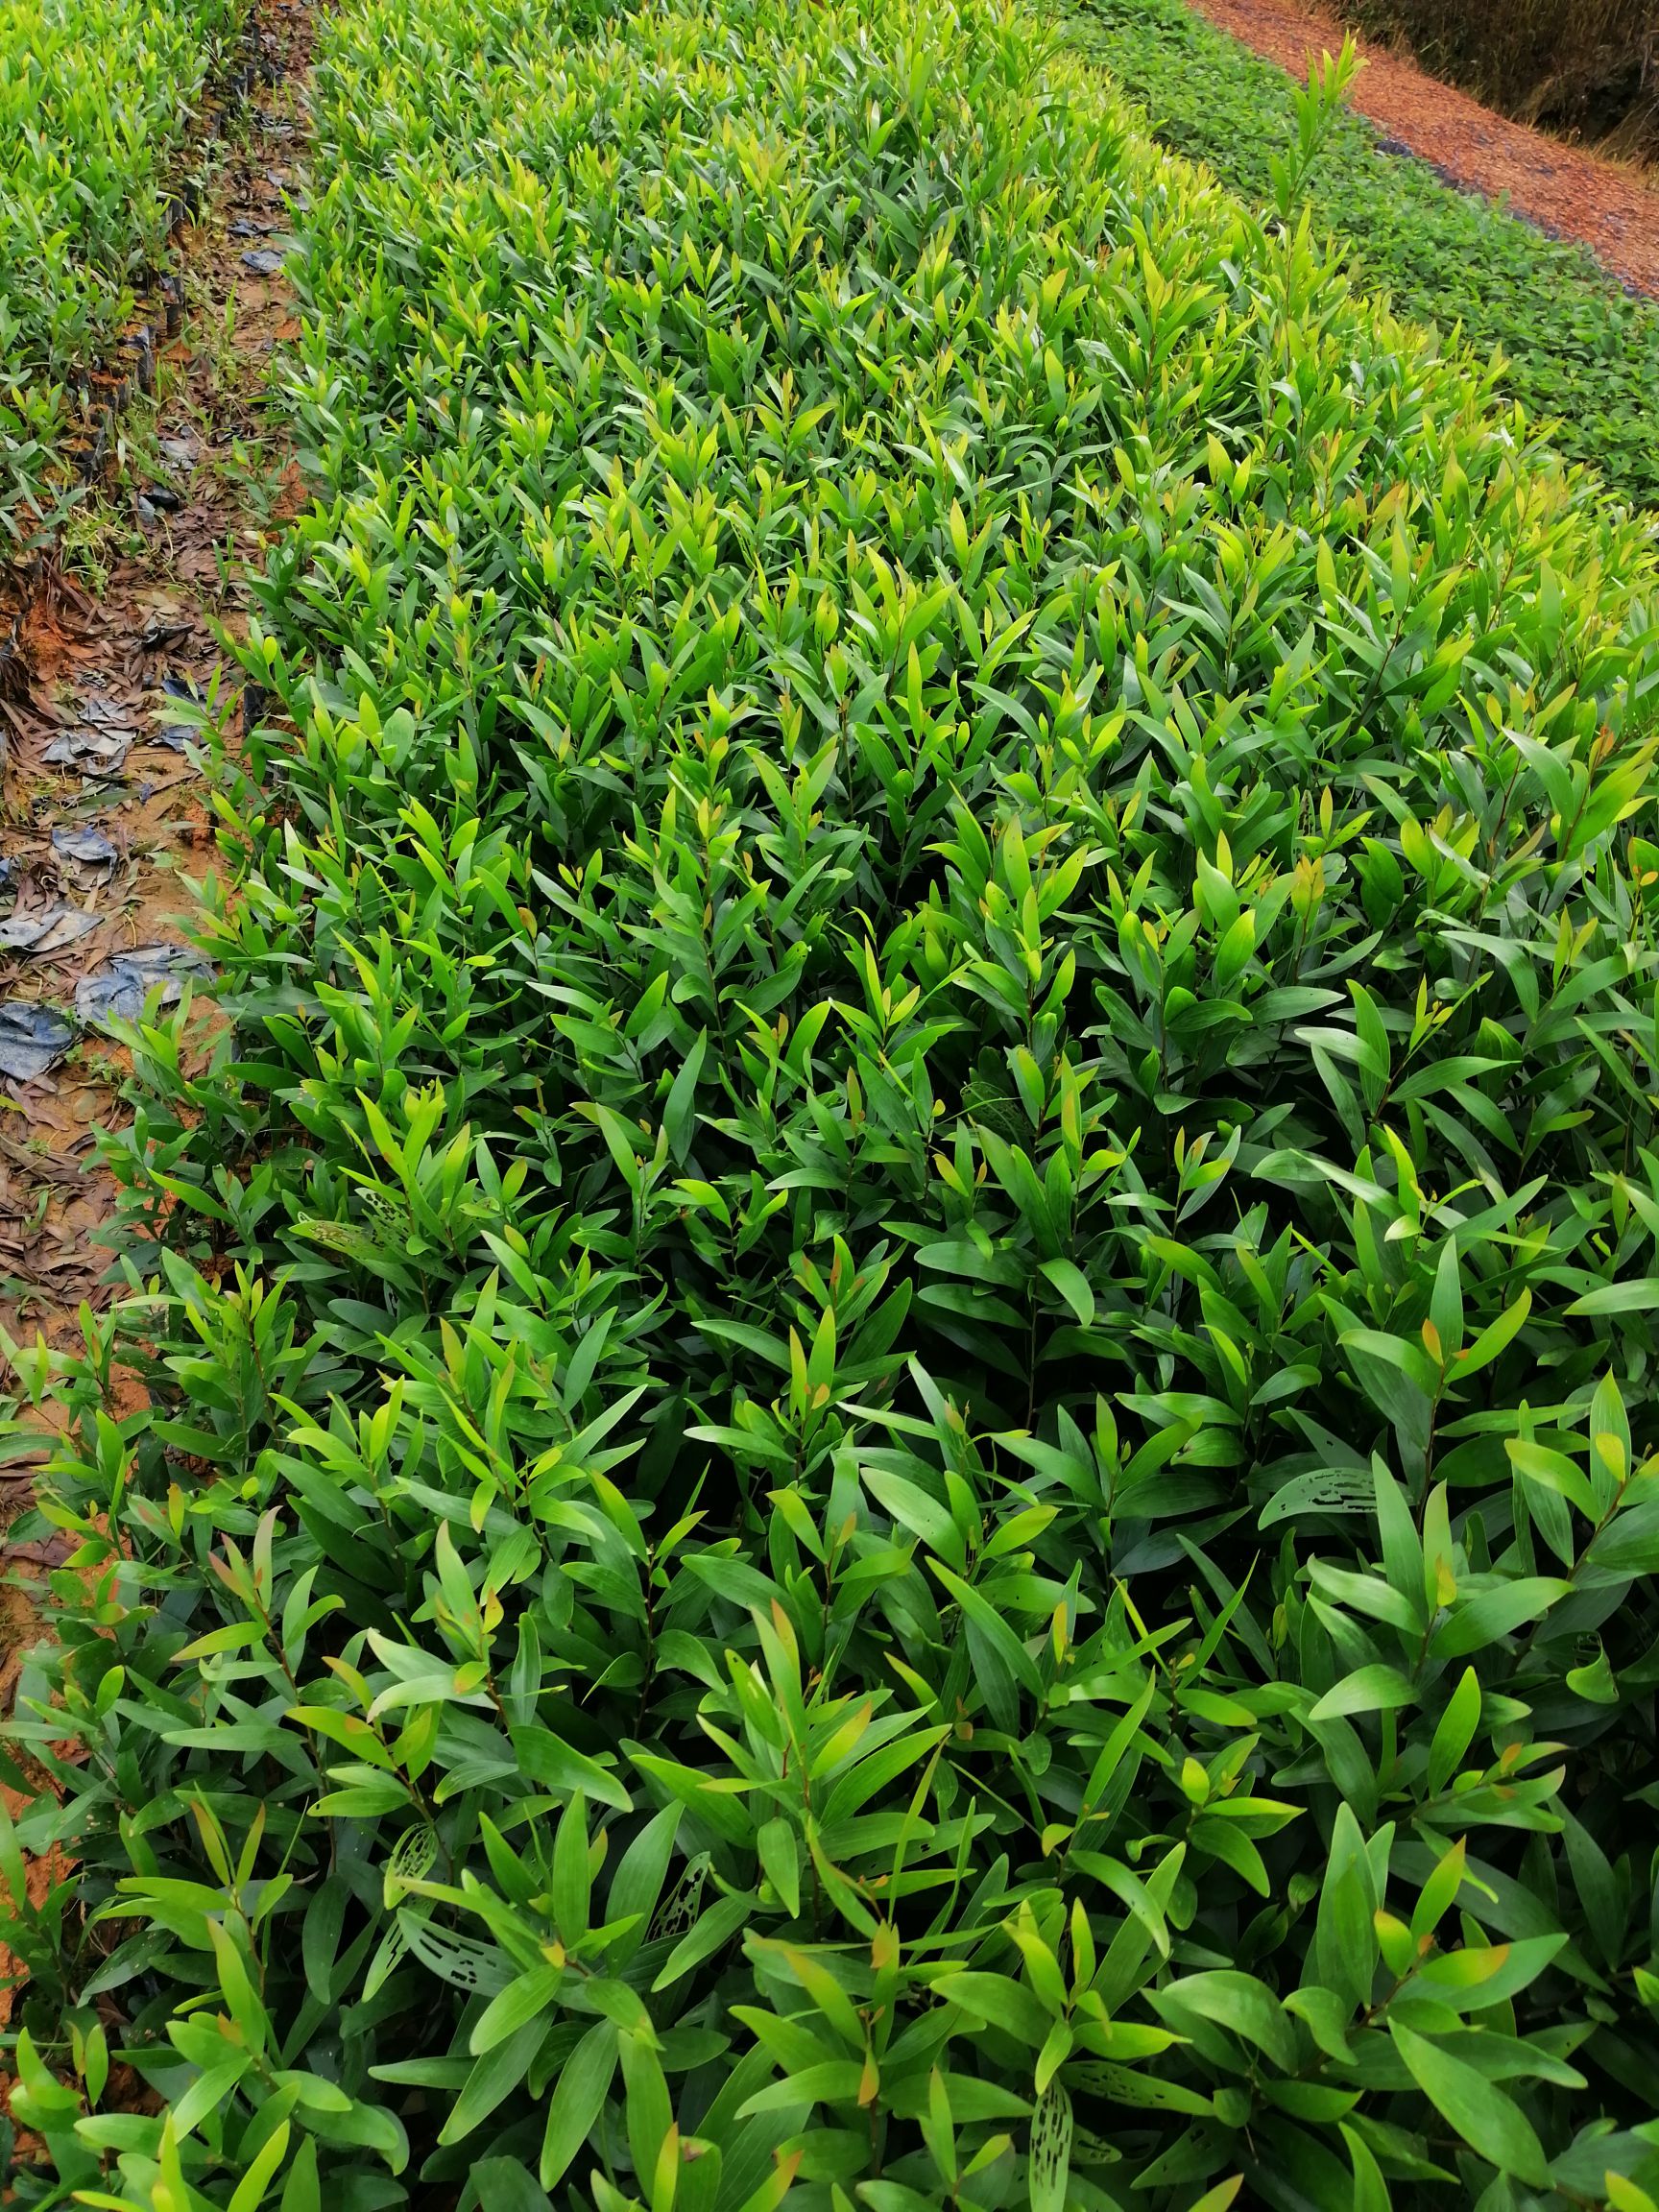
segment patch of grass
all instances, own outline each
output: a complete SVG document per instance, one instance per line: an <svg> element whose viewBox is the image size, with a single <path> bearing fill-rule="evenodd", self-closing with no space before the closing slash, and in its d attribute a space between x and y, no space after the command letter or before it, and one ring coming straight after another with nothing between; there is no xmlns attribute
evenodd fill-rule
<svg viewBox="0 0 1659 2212"><path fill-rule="evenodd" d="M1375 132L1352 116L1335 129L1325 146L1313 185L1315 221L1343 246L1363 283L1387 287L1399 311L1449 334L1458 327L1477 351L1505 355L1504 383L1535 420L1551 421L1562 452L1597 467L1613 493L1649 507L1659 503L1659 306L1630 299L1581 250L1552 241L1503 210L1443 183L1422 162L1382 155ZM1159 141L1210 166L1229 186L1261 203L1270 198L1269 159L1289 131L1294 88L1283 73L1175 0L1088 0L1067 19L1070 34L1143 108Z"/></svg>
<svg viewBox="0 0 1659 2212"><path fill-rule="evenodd" d="M65 572L87 588L94 597L101 597L107 589L111 569L131 547L132 520L100 500L83 500L67 510L61 517L57 538L58 554Z"/></svg>

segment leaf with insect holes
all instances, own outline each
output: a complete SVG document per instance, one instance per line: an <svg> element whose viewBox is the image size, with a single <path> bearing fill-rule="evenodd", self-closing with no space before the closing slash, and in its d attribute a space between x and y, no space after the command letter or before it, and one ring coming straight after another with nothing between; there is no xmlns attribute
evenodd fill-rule
<svg viewBox="0 0 1659 2212"><path fill-rule="evenodd" d="M1034 2108L1031 2123L1029 2160L1029 2190L1032 2212L1065 2212L1073 2136L1073 2122L1070 2099L1063 2087L1055 2081L1040 2096Z"/></svg>
<svg viewBox="0 0 1659 2212"><path fill-rule="evenodd" d="M682 1937L696 1922L700 1903L712 1863L709 1854L701 1853L688 1860L673 1886L661 1899L649 1923L648 1939L674 1941Z"/></svg>

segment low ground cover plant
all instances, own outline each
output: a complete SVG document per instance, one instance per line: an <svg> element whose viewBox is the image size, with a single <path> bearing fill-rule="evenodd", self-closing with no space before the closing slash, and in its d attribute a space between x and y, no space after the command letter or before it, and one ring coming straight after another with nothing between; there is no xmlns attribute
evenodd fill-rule
<svg viewBox="0 0 1659 2212"><path fill-rule="evenodd" d="M241 0L184 0L161 10L138 0L7 0L0 8L0 561L48 537L65 491L64 437L77 413L64 387L74 373L104 367L132 317L134 281L161 260L170 220L169 178L208 72L238 29Z"/></svg>
<svg viewBox="0 0 1659 2212"><path fill-rule="evenodd" d="M1650 507L1659 503L1659 440L1651 396L1659 386L1659 306L1630 299L1576 247L1554 243L1505 211L1444 183L1423 163L1381 151L1376 133L1358 117L1333 128L1322 148L1315 195L1319 227L1343 242L1363 280L1387 286L1400 313L1462 335L1480 354L1503 351L1503 388L1521 399L1534 419L1551 419L1561 449L1597 467L1615 492ZM1254 201L1270 199L1270 160L1291 128L1294 89L1283 73L1175 0L1088 0L1068 16L1071 33L1144 108L1159 140L1210 165L1223 180Z"/></svg>
<svg viewBox="0 0 1659 2212"><path fill-rule="evenodd" d="M1652 1723L1656 1618L1655 647L1651 537L1540 446L1490 376L1358 298L1299 218L1262 217L1146 142L1099 74L998 6L740 0L560 27L526 0L349 0L323 27L289 406L320 488L260 586L247 665L268 702L222 818L242 879L209 928L228 1024L194 1061L188 1011L133 1029L135 1127L116 1142L129 1292L73 1359L17 1347L17 1366L65 1424L39 1511L74 1544L17 1698L14 1778L47 1782L5 1849L64 1847L74 1876L0 1928L29 1970L14 2019L20 2202L358 2212L394 2204L714 2212L1652 2203L1659 2189ZM153 2115L110 2088L119 2060L166 2100Z"/></svg>

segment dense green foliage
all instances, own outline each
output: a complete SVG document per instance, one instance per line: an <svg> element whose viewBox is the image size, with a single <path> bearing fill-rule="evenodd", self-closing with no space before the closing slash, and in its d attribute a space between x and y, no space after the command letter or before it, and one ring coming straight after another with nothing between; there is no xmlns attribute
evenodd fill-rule
<svg viewBox="0 0 1659 2212"><path fill-rule="evenodd" d="M241 0L0 0L0 556L35 541L54 516L62 493L62 444L72 409L63 385L73 372L101 365L132 317L134 278L161 257L169 223L167 181L207 72L241 19Z"/></svg>
<svg viewBox="0 0 1659 2212"><path fill-rule="evenodd" d="M1503 381L1535 419L1552 419L1564 452L1594 463L1618 493L1649 506L1659 505L1659 306L1626 297L1577 247L1555 243L1503 210L1444 183L1422 162L1382 154L1373 129L1355 117L1330 133L1317 172L1317 221L1353 252L1358 281L1389 286L1400 313L1462 334L1483 355L1499 349L1507 361ZM1252 200L1267 197L1269 158L1288 131L1294 90L1283 73L1175 0L1081 0L1069 23L1083 50L1097 57L1144 108L1159 140L1212 166L1224 181Z"/></svg>
<svg viewBox="0 0 1659 2212"><path fill-rule="evenodd" d="M247 664L277 705L223 812L242 880L210 930L232 1024L193 1070L173 1016L134 1035L136 1126L117 1144L131 1295L73 1360L16 1354L69 1421L41 1510L77 1540L13 1738L54 1782L15 1830L79 1871L2 1932L26 1959L13 2112L46 2139L20 2200L354 2212L395 2203L721 2212L1225 2206L1649 2204L1659 2179L1652 1782L1659 1517L1651 1313L1659 1307L1652 546L1490 392L1355 296L1313 245L1148 148L1097 75L996 7L727 0L555 37L534 0L349 0L324 29L290 405L321 487L263 583ZM166 2096L167 2119L103 2109L112 2049ZM139 1363L152 1403L123 1410L115 1360Z"/></svg>

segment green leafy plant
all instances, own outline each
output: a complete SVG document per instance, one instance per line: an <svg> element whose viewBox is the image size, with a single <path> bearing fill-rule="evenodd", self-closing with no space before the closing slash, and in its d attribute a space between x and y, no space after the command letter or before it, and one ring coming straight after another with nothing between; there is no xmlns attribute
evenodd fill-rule
<svg viewBox="0 0 1659 2212"><path fill-rule="evenodd" d="M1307 195L1313 171L1332 132L1361 65L1355 39L1349 35L1335 57L1328 53L1311 64L1306 85L1291 88L1296 126L1294 144L1286 151L1269 156L1273 204L1282 221L1287 220Z"/></svg>
<svg viewBox="0 0 1659 2212"><path fill-rule="evenodd" d="M1483 371L1358 297L1301 222L1266 220L1149 145L1095 71L1002 8L736 0L550 27L531 0L353 0L321 24L312 190L296 262L305 319L283 389L318 493L275 548L245 644L251 738L222 764L221 822L235 886L207 893L221 1023L181 1008L133 1024L116 1300L75 1354L12 1347L23 1387L60 1425L37 1515L70 1541L11 1733L19 1851L62 1846L73 1876L0 1929L30 1971L14 2006L20 2203L364 2209L404 2203L708 2212L1640 2202L1659 2186L1651 1761L1659 1512L1650 1318L1659 1296L1653 546L1588 475L1564 471ZM117 2060L165 2109L111 2093Z"/></svg>

